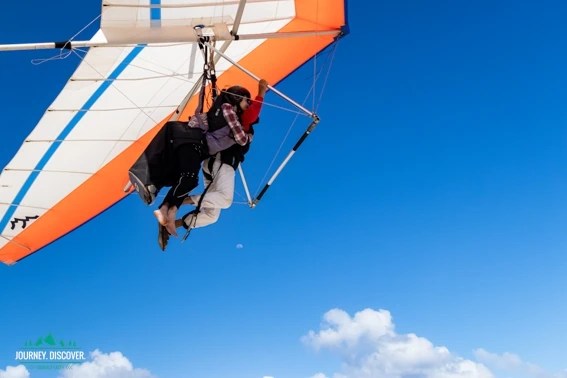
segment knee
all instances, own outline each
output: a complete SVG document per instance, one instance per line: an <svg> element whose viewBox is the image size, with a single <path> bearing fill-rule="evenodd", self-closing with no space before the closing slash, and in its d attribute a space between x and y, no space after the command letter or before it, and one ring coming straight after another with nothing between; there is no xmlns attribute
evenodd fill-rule
<svg viewBox="0 0 567 378"><path fill-rule="evenodd" d="M225 209L229 208L232 204L233 200L233 193L231 192L229 193L222 193L221 198L221 202L219 207Z"/></svg>
<svg viewBox="0 0 567 378"><path fill-rule="evenodd" d="M203 225L209 225L217 222L220 216L220 211L219 209L209 208L203 208L205 209L201 209L201 218ZM199 220L198 223L200 223Z"/></svg>

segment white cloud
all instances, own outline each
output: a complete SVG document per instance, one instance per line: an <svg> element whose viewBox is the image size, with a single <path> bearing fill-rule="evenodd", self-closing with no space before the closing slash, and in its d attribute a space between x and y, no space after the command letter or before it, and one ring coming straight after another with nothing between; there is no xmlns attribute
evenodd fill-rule
<svg viewBox="0 0 567 378"><path fill-rule="evenodd" d="M237 245L236 243L236 248L239 249L243 249L244 247L244 245L240 243L238 243Z"/></svg>
<svg viewBox="0 0 567 378"><path fill-rule="evenodd" d="M309 378L326 378L328 377L324 374L322 373L318 373L314 375Z"/></svg>
<svg viewBox="0 0 567 378"><path fill-rule="evenodd" d="M394 334L390 313L384 310L375 311L370 309L366 309L357 313L353 320L345 311L338 309L332 309L324 315L324 324L329 327L318 332L309 331L308 335L304 336L303 340L312 346L317 350L324 348L333 349L349 349L359 345L365 342L377 342L381 337L390 336Z"/></svg>
<svg viewBox="0 0 567 378"><path fill-rule="evenodd" d="M498 376L512 376L516 378L526 377L527 378L567 378L567 370L557 373L551 373L536 365L528 362L524 362L520 357L512 353L506 352L502 354L491 353L481 348L474 351L475 357L481 362L489 367L494 371L499 372Z"/></svg>
<svg viewBox="0 0 567 378"><path fill-rule="evenodd" d="M70 369L61 371L60 378L155 378L147 369L134 368L131 362L120 352L103 353L97 350L90 353L91 360L71 367Z"/></svg>
<svg viewBox="0 0 567 378"><path fill-rule="evenodd" d="M317 331L311 331L302 338L303 342L317 350L328 349L338 353L343 361L342 371L333 375L334 378L394 378L411 377L434 378L492 378L493 374L482 364L453 355L446 347L434 345L426 339L412 334L396 334L390 311L368 309L358 312L352 317L341 309L332 309L325 314L321 330Z"/></svg>
<svg viewBox="0 0 567 378"><path fill-rule="evenodd" d="M0 369L0 378L27 378L31 377L29 372L24 365L19 365L17 366L7 366L5 370Z"/></svg>

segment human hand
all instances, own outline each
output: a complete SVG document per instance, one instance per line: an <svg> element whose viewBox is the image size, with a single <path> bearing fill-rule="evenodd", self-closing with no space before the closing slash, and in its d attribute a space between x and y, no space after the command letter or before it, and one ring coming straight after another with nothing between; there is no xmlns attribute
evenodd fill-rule
<svg viewBox="0 0 567 378"><path fill-rule="evenodd" d="M269 84L268 83L265 79L261 79L259 82L258 87L258 96L263 97L265 97L268 87Z"/></svg>

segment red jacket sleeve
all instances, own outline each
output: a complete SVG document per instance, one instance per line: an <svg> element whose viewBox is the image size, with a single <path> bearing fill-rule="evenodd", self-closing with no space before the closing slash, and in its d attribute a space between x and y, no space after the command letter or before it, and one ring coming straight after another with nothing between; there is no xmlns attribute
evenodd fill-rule
<svg viewBox="0 0 567 378"><path fill-rule="evenodd" d="M263 102L263 97L259 96L256 96L255 100L251 103L247 110L242 113L241 118L242 122L241 123L243 128L245 132L249 131L250 127L257 119L261 110Z"/></svg>

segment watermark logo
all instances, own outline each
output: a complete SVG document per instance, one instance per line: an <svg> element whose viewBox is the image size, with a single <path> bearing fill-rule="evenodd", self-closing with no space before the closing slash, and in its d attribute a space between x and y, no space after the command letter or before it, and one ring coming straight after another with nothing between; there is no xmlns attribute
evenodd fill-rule
<svg viewBox="0 0 567 378"><path fill-rule="evenodd" d="M40 337L35 341L28 340L21 349L17 350L15 354L15 360L20 363L31 369L67 369L86 360L85 352L78 347L75 341L67 341L62 339L58 340L50 334L44 337Z"/></svg>

